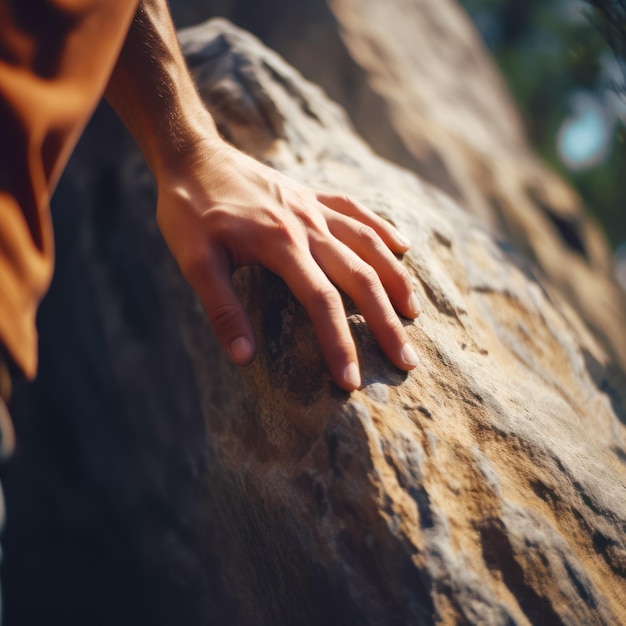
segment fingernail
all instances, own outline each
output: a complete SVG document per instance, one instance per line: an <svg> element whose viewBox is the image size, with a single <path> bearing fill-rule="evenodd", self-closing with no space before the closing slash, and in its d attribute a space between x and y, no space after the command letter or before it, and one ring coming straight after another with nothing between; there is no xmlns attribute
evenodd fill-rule
<svg viewBox="0 0 626 626"><path fill-rule="evenodd" d="M409 310L410 310L416 318L421 312L421 308L419 300L415 292L413 292L410 297L408 303Z"/></svg>
<svg viewBox="0 0 626 626"><path fill-rule="evenodd" d="M359 370L357 364L354 362L350 362L346 367L343 374L343 378L346 385L356 389L361 386L361 380Z"/></svg>
<svg viewBox="0 0 626 626"><path fill-rule="evenodd" d="M252 344L248 338L244 336L241 336L234 340L230 345L230 351L232 360L237 364L242 365L247 364L251 359L253 355L253 348Z"/></svg>
<svg viewBox="0 0 626 626"><path fill-rule="evenodd" d="M414 349L409 343L405 343L402 348L401 353L401 357L404 363L408 366L412 368L418 364L419 360L417 355Z"/></svg>
<svg viewBox="0 0 626 626"><path fill-rule="evenodd" d="M404 248L409 248L411 244L411 242L398 231L395 231L395 238L399 245Z"/></svg>

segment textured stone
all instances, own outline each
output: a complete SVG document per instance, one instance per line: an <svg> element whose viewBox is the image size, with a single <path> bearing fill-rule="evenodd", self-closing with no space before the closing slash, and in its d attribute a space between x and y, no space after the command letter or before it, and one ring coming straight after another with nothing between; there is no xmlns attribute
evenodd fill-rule
<svg viewBox="0 0 626 626"><path fill-rule="evenodd" d="M257 268L240 271L236 280L259 334L260 354L251 366L238 371L224 358L195 298L164 248L153 218L154 190L138 155L120 139L119 152L101 154L97 127L70 168L59 201L76 194L85 205L79 217L58 205L59 266L53 290L41 313L42 371L36 386L20 392L14 407L22 449L6 482L10 516L6 548L10 624L226 624L288 626L299 624L617 624L626 622L626 386L604 341L596 338L578 307L537 280L529 262L452 199L413 174L381 159L353 132L344 112L273 53L224 21L216 21L181 33L183 45L201 92L224 134L238 146L313 186L346 192L392 220L413 243L404 260L421 292L424 311L417 323L404 322L420 357L420 366L408 375L388 364L351 302L345 302L363 368L364 389L347 395L332 385L307 316L277 277ZM37 590L38 603L24 599Z"/></svg>
<svg viewBox="0 0 626 626"><path fill-rule="evenodd" d="M612 278L611 253L598 228L585 212L581 199L530 151L521 122L495 66L465 12L456 0L389 0L381 3L368 0L333 0L298 3L282 0L271 0L261 5L250 0L218 1L215 8L258 35L346 108L359 133L379 154L416 172L422 179L433 183L459 201L462 208L481 218L495 236L510 240L533 264L533 269L545 289L571 303L622 369L626 372L626 340L616 341L626 327L626 299Z"/></svg>

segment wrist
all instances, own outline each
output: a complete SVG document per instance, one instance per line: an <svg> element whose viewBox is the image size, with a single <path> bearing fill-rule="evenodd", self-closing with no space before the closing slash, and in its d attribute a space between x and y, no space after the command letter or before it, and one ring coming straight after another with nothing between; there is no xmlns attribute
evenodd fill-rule
<svg viewBox="0 0 626 626"><path fill-rule="evenodd" d="M153 135L152 140L145 149L142 145L142 150L150 168L157 180L169 178L186 163L194 159L194 155L200 152L207 156L222 149L226 144L219 134L212 117L205 109L196 107L195 111L191 112L187 108L185 114L169 120L166 128L161 129Z"/></svg>

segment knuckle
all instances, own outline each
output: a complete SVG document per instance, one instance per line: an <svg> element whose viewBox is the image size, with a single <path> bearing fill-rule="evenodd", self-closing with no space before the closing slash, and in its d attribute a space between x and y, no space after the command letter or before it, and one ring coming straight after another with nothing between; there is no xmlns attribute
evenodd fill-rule
<svg viewBox="0 0 626 626"><path fill-rule="evenodd" d="M180 262L180 266L183 274L189 282L193 282L198 279L204 276L209 268L208 253L204 250L187 250L183 255Z"/></svg>
<svg viewBox="0 0 626 626"><path fill-rule="evenodd" d="M310 199L302 198L302 200L293 205L293 213L297 218L300 225L306 230L316 232L327 231L326 222L323 211L324 207L318 203L315 198Z"/></svg>
<svg viewBox="0 0 626 626"><path fill-rule="evenodd" d="M380 280L376 271L369 265L362 261L355 261L351 268L351 275L354 282L361 288L368 291L377 291L380 286Z"/></svg>
<svg viewBox="0 0 626 626"><path fill-rule="evenodd" d="M362 238L372 243L377 237L377 235L373 228L363 223L358 223L357 230L357 234Z"/></svg>
<svg viewBox="0 0 626 626"><path fill-rule="evenodd" d="M350 196L344 194L340 194L337 198L341 201L340 202L353 208L357 208L355 203Z"/></svg>
<svg viewBox="0 0 626 626"><path fill-rule="evenodd" d="M389 309L385 314L384 318L385 326L398 337L402 338L403 342L406 341L406 335L403 327L397 315L390 304Z"/></svg>
<svg viewBox="0 0 626 626"><path fill-rule="evenodd" d="M227 234L233 230L234 224L233 216L227 208L220 206L215 206L203 216L204 226L207 232L211 233L216 239L224 239Z"/></svg>
<svg viewBox="0 0 626 626"><path fill-rule="evenodd" d="M403 270L399 276L403 283L405 290L407 294L411 294L415 291L415 287L410 277L404 268L401 269Z"/></svg>
<svg viewBox="0 0 626 626"><path fill-rule="evenodd" d="M373 228L369 226L364 224L360 224L357 230L358 236L366 242L370 247L375 248L380 248L383 242Z"/></svg>
<svg viewBox="0 0 626 626"><path fill-rule="evenodd" d="M332 311L338 309L342 306L339 294L335 288L329 285L330 286L319 286L313 289L308 296L307 301L308 306L315 310L328 310Z"/></svg>
<svg viewBox="0 0 626 626"><path fill-rule="evenodd" d="M397 279L401 282L404 287L408 292L412 292L414 289L411 278L408 272L404 266L398 260L394 258L392 270Z"/></svg>
<svg viewBox="0 0 626 626"><path fill-rule="evenodd" d="M318 222L317 216L312 214L312 211L305 208L300 207L293 210L298 220L299 224L307 230L313 229L317 228Z"/></svg>
<svg viewBox="0 0 626 626"><path fill-rule="evenodd" d="M380 327L385 329L385 331L389 337L395 337L395 341L401 344L405 343L407 340L406 334L398 316L390 303L384 307L379 312Z"/></svg>
<svg viewBox="0 0 626 626"><path fill-rule="evenodd" d="M290 220L286 220L280 216L274 214L271 217L269 232L267 234L271 243L273 241L282 245L291 246L297 242L298 238L297 230L291 222Z"/></svg>
<svg viewBox="0 0 626 626"><path fill-rule="evenodd" d="M207 314L215 332L219 334L227 334L237 329L239 325L241 317L239 308L231 304L222 304L207 307Z"/></svg>

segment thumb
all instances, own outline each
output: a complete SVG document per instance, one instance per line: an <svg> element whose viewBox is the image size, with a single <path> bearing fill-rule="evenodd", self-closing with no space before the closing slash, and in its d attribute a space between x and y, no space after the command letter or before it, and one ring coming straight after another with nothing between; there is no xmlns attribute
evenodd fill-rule
<svg viewBox="0 0 626 626"><path fill-rule="evenodd" d="M213 251L209 255L205 271L195 273L192 286L200 298L213 330L226 353L235 364L241 366L249 364L254 358L256 354L256 344L250 319L234 289L232 282L230 265L226 254Z"/></svg>

